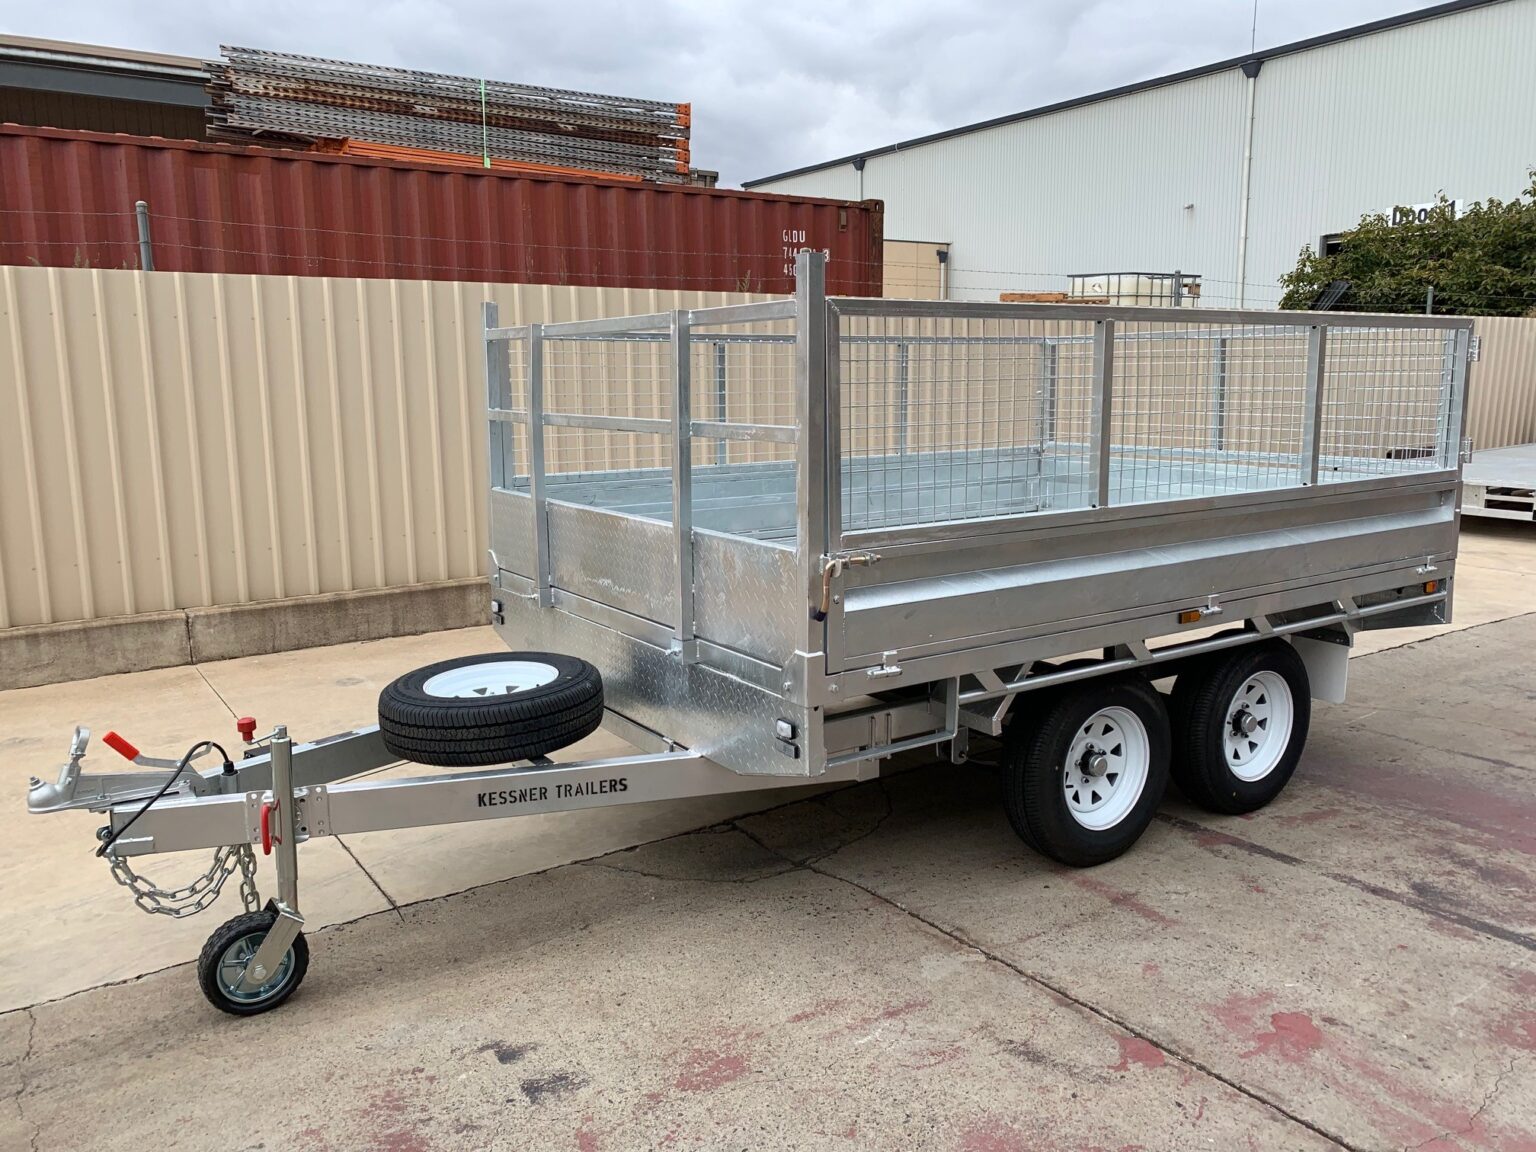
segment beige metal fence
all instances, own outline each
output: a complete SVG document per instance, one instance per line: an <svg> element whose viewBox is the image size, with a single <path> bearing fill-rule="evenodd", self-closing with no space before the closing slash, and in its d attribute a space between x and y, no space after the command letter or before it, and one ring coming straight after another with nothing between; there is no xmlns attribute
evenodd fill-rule
<svg viewBox="0 0 1536 1152"><path fill-rule="evenodd" d="M1475 331L1481 342L1481 360L1471 368L1468 433L1476 449L1493 448L1536 441L1536 317L1490 317L1477 319Z"/></svg>
<svg viewBox="0 0 1536 1152"><path fill-rule="evenodd" d="M744 301L754 296L637 290L4 267L0 269L0 627L94 619L177 608L234 604L477 576L484 568L486 466L480 301L495 299L504 325L643 313ZM1470 432L1479 448L1536 440L1536 318L1479 320L1482 354L1472 379ZM930 365L919 350L911 352L910 404L963 408L977 424L1043 418L1033 402L1022 406L1004 384L1023 370L994 351L967 358L965 373ZM771 423L784 402L785 350L732 348L724 356L735 395L745 396L751 420ZM630 446L578 430L574 468L652 463ZM884 359L848 373L849 398L883 412L897 400L873 376L896 378ZM1190 405L1176 414L1157 414L1158 427L1191 425L1204 436L1214 417L1201 406L1203 367L1191 377ZM633 386L628 359L646 353L623 348L625 392L610 399L630 415L646 415L663 397ZM1071 344L1058 351L1057 379L1074 380L1088 351ZM1238 380L1252 373L1236 349L1228 368ZM1071 434L1072 410L1061 409L1054 436ZM1152 371L1128 355L1121 373ZM694 373L704 381L713 368L701 360ZM883 438L860 450L894 450ZM556 361L549 387L563 388ZM1244 407L1242 424L1264 422ZM606 389L604 374L582 373ZM860 435L895 437L887 428Z"/></svg>
<svg viewBox="0 0 1536 1152"><path fill-rule="evenodd" d="M498 301L502 324L579 319L740 302L757 297L716 293L2 267L0 285L0 627L80 620L470 577L484 572L486 480L481 300Z"/></svg>

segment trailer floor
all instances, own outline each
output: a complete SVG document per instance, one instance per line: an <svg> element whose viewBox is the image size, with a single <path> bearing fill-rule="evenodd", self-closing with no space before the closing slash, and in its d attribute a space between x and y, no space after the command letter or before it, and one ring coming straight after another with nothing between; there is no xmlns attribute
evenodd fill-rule
<svg viewBox="0 0 1536 1152"><path fill-rule="evenodd" d="M18 802L0 806L0 985L12 1010L0 1015L0 1148L206 1147L414 1152L460 1148L938 1148L968 1152L1108 1148L1536 1149L1536 613L1536 587L1536 537L1497 525L1465 534L1457 623L1500 612L1505 617L1354 661L1349 705L1317 707L1309 753L1286 796L1248 820L1211 817L1172 799L1132 854L1098 870L1068 873L1023 850L1007 828L986 770L919 764L884 780L751 815L675 806L386 835L310 844L300 862L315 921L310 978L284 1010L246 1022L218 1016L200 998L189 966L138 975L188 958L233 902L181 924L136 913L89 854L89 818L26 818ZM50 761L72 714L112 721L141 743L186 742L235 708L305 729L363 713L386 672L476 646L472 631L0 694L6 780L17 796L43 733Z"/></svg>

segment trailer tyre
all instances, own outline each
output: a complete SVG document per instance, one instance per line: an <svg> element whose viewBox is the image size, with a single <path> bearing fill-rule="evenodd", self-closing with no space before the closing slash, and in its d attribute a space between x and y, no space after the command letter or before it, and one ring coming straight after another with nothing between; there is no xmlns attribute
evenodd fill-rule
<svg viewBox="0 0 1536 1152"><path fill-rule="evenodd" d="M224 923L207 940L197 962L199 984L205 996L216 1008L233 1015L255 1015L276 1008L295 992L306 974L309 960L308 946L302 932L296 937L268 981L255 990L240 989L246 968L275 922L278 913L270 908L236 917Z"/></svg>
<svg viewBox="0 0 1536 1152"><path fill-rule="evenodd" d="M386 748L401 759L434 766L475 767L532 759L564 748L597 730L603 717L603 687L599 671L586 661L554 653L516 652L451 659L419 668L395 680L381 691L378 706L380 732Z"/></svg>
<svg viewBox="0 0 1536 1152"><path fill-rule="evenodd" d="M1021 728L1021 739L1008 741L1005 805L1010 824L1024 842L1057 862L1074 867L1090 867L1118 857L1140 838L1155 813L1167 784L1170 744L1169 722L1160 696L1140 675L1100 679L1059 690L1038 723Z"/></svg>
<svg viewBox="0 0 1536 1152"><path fill-rule="evenodd" d="M1310 687L1305 665L1293 647L1283 640L1272 639L1245 646L1230 654L1203 663L1179 676L1171 700L1175 744L1172 772L1175 783L1190 801L1211 812L1234 815L1255 811L1272 801L1283 789L1296 769L1308 734L1310 718Z"/></svg>

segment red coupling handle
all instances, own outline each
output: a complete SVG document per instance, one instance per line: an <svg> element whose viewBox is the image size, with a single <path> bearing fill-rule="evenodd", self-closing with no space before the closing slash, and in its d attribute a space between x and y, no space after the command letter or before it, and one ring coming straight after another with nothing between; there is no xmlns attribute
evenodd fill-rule
<svg viewBox="0 0 1536 1152"><path fill-rule="evenodd" d="M255 718L247 716L237 719L236 726L238 731L244 742L249 743L253 741L256 725Z"/></svg>
<svg viewBox="0 0 1536 1152"><path fill-rule="evenodd" d="M136 760L140 754L139 750L127 740L113 731L108 731L103 738L103 742L109 747L130 761Z"/></svg>
<svg viewBox="0 0 1536 1152"><path fill-rule="evenodd" d="M269 800L262 805L260 816L260 830L263 854L270 855L272 850L273 836L270 821L271 815L278 807L278 802Z"/></svg>

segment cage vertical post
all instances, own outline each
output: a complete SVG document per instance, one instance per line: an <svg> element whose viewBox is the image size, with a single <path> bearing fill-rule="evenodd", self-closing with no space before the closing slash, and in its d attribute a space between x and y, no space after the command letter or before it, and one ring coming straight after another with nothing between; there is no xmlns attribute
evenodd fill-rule
<svg viewBox="0 0 1536 1152"><path fill-rule="evenodd" d="M1464 434L1464 385L1469 355L1470 334L1465 330L1449 330L1444 335L1444 358L1442 371L1440 464L1446 468L1458 467L1463 447L1462 440Z"/></svg>
<svg viewBox="0 0 1536 1152"><path fill-rule="evenodd" d="M529 324L527 397L529 473L535 567L535 590L539 607L552 606L547 510L545 447L544 396L544 347L543 324Z"/></svg>
<svg viewBox="0 0 1536 1152"><path fill-rule="evenodd" d="M1326 351L1326 328L1320 324L1313 324L1308 331L1302 449L1300 462L1302 482L1307 485L1317 485L1320 473L1321 437L1324 408L1324 382Z"/></svg>
<svg viewBox="0 0 1536 1152"><path fill-rule="evenodd" d="M488 421L488 449L490 481L492 488L506 488L509 474L506 459L506 440L512 434L507 425L497 414L511 406L505 394L510 370L510 360L506 342L492 335L492 331L499 326L499 308L496 302L487 301L482 304L487 408L491 415Z"/></svg>
<svg viewBox="0 0 1536 1152"><path fill-rule="evenodd" d="M799 430L796 452L796 507L799 572L807 606L819 605L823 553L838 546L831 534L830 506L840 501L839 441L835 438L838 422L836 399L828 385L828 312L825 293L825 258L819 253L803 250L796 255L796 325L795 340L796 414ZM821 652L824 630L807 611L804 652Z"/></svg>
<svg viewBox="0 0 1536 1152"><path fill-rule="evenodd" d="M672 417L673 452L672 457L672 508L676 561L674 649L687 664L697 661L697 642L695 637L692 475L691 334L689 313L684 309L671 312L669 331L673 378Z"/></svg>
<svg viewBox="0 0 1536 1152"><path fill-rule="evenodd" d="M1112 430L1115 320L1096 320L1094 333L1090 455L1093 469L1094 507L1106 507L1110 503L1111 484Z"/></svg>

